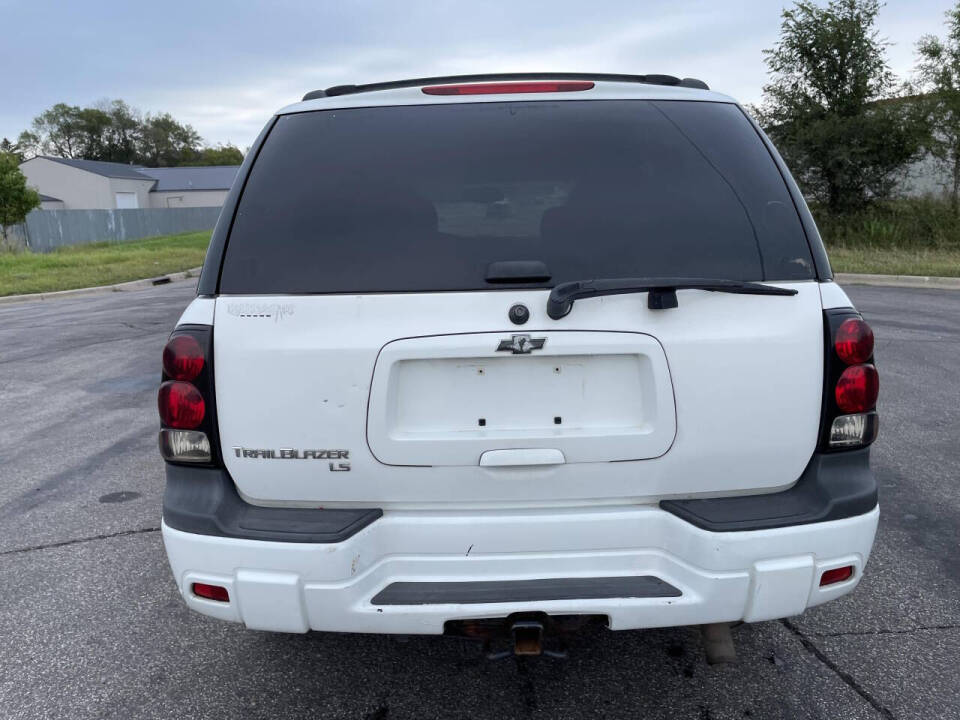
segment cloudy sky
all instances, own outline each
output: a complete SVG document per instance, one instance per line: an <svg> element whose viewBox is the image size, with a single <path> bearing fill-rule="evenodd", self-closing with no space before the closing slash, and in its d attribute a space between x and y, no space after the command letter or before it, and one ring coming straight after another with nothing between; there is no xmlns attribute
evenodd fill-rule
<svg viewBox="0 0 960 720"><path fill-rule="evenodd" d="M776 40L783 3L773 0L673 0L501 2L435 0L428 2L281 0L260 3L205 0L149 2L101 2L97 0L0 0L0 136L15 138L39 112L58 102L82 105L119 97L145 112L167 112L195 127L209 144L231 142L245 149L274 110L299 98L307 90L333 85L432 75L478 72L551 70L670 74L697 77L744 102L758 102L765 76L761 52ZM894 70L905 77L913 68L913 45L923 33L942 33L943 14L954 0L889 0L879 19L879 30L892 44L888 56Z"/></svg>

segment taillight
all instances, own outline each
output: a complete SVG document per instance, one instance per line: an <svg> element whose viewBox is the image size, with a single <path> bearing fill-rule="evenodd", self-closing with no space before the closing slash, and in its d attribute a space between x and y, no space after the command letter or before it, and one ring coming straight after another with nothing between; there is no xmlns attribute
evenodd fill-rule
<svg viewBox="0 0 960 720"><path fill-rule="evenodd" d="M197 377L204 367L204 353L197 339L190 335L179 335L170 339L163 351L162 359L164 372L171 378L175 380L191 381Z"/></svg>
<svg viewBox="0 0 960 720"><path fill-rule="evenodd" d="M879 386L878 375L874 365L860 364L845 369L838 380L835 389L835 397L838 408L846 413L863 413L874 409L877 401Z"/></svg>
<svg viewBox="0 0 960 720"><path fill-rule="evenodd" d="M176 328L162 352L162 380L158 395L158 407L161 423L159 445L162 456L169 462L214 465L220 462L215 413L212 355L212 326L187 325Z"/></svg>
<svg viewBox="0 0 960 720"><path fill-rule="evenodd" d="M540 93L583 91L594 88L594 81L536 81L534 82L476 83L456 85L427 86L422 88L423 94L438 95L472 95L495 94Z"/></svg>
<svg viewBox="0 0 960 720"><path fill-rule="evenodd" d="M203 432L187 430L161 429L159 439L160 452L164 458L171 461L198 463L206 463L211 461L211 446L207 434Z"/></svg>
<svg viewBox="0 0 960 720"><path fill-rule="evenodd" d="M834 348L839 358L848 365L865 363L873 356L874 342L874 336L872 330L866 322L859 318L848 318L842 322L835 332L834 341Z"/></svg>
<svg viewBox="0 0 960 720"><path fill-rule="evenodd" d="M837 451L864 447L875 441L878 431L878 418L875 410L879 389L878 373L873 363L874 337L870 326L852 309L825 311L825 382L822 415L820 448L825 451Z"/></svg>
<svg viewBox="0 0 960 720"><path fill-rule="evenodd" d="M162 424L175 429L196 429L202 422L205 415L205 402L202 396L195 386L189 383L180 381L168 381L161 385L158 395L158 407Z"/></svg>

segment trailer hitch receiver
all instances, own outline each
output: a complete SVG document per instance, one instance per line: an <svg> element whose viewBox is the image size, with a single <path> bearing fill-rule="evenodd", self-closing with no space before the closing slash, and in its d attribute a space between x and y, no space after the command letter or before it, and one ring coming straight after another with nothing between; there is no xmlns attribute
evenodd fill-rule
<svg viewBox="0 0 960 720"><path fill-rule="evenodd" d="M543 652L543 640L544 628L542 623L536 620L519 620L513 623L511 630L513 641L513 654L517 656L540 656Z"/></svg>

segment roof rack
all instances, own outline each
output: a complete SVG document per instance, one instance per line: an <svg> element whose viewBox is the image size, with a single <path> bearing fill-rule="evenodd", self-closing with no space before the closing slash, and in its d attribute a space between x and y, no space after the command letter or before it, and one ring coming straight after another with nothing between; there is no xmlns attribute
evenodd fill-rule
<svg viewBox="0 0 960 720"><path fill-rule="evenodd" d="M357 85L339 85L306 93L303 97L304 101L318 98L436 84L490 81L529 80L553 79L560 80L590 80L638 83L682 87L709 90L708 84L698 79L692 78L680 78L669 75L655 74L641 75L619 74L550 72L532 73L521 73L480 74L421 78Z"/></svg>

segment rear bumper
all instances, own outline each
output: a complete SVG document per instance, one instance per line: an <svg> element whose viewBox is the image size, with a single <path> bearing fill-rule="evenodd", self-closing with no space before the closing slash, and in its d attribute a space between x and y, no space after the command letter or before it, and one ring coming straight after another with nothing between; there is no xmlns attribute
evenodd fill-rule
<svg viewBox="0 0 960 720"><path fill-rule="evenodd" d="M598 614L608 616L611 629L644 628L743 620L756 621L789 616L852 591L859 581L872 545L880 511L875 507L864 514L828 521L761 530L717 532L706 530L656 506L630 506L613 508L444 512L388 511L350 536L335 542L280 542L186 532L163 524L163 537L174 576L187 605L201 613L245 624L252 629L297 632L310 630L418 634L441 634L446 620L501 617L520 611L540 611L552 614ZM572 583L535 584L538 593L532 601L513 594L509 602L491 602L497 583L559 579L611 582L634 577L650 579L633 585L657 591L618 592L619 597L569 597L569 591L550 596L550 588ZM228 604L198 598L190 590L194 582L224 585L231 595ZM852 579L820 589L822 571L849 564L855 567ZM484 592L468 603L470 583L483 583ZM383 602L385 596L402 598L400 602ZM443 601L447 588L458 591ZM532 586L514 582L511 589Z"/></svg>

